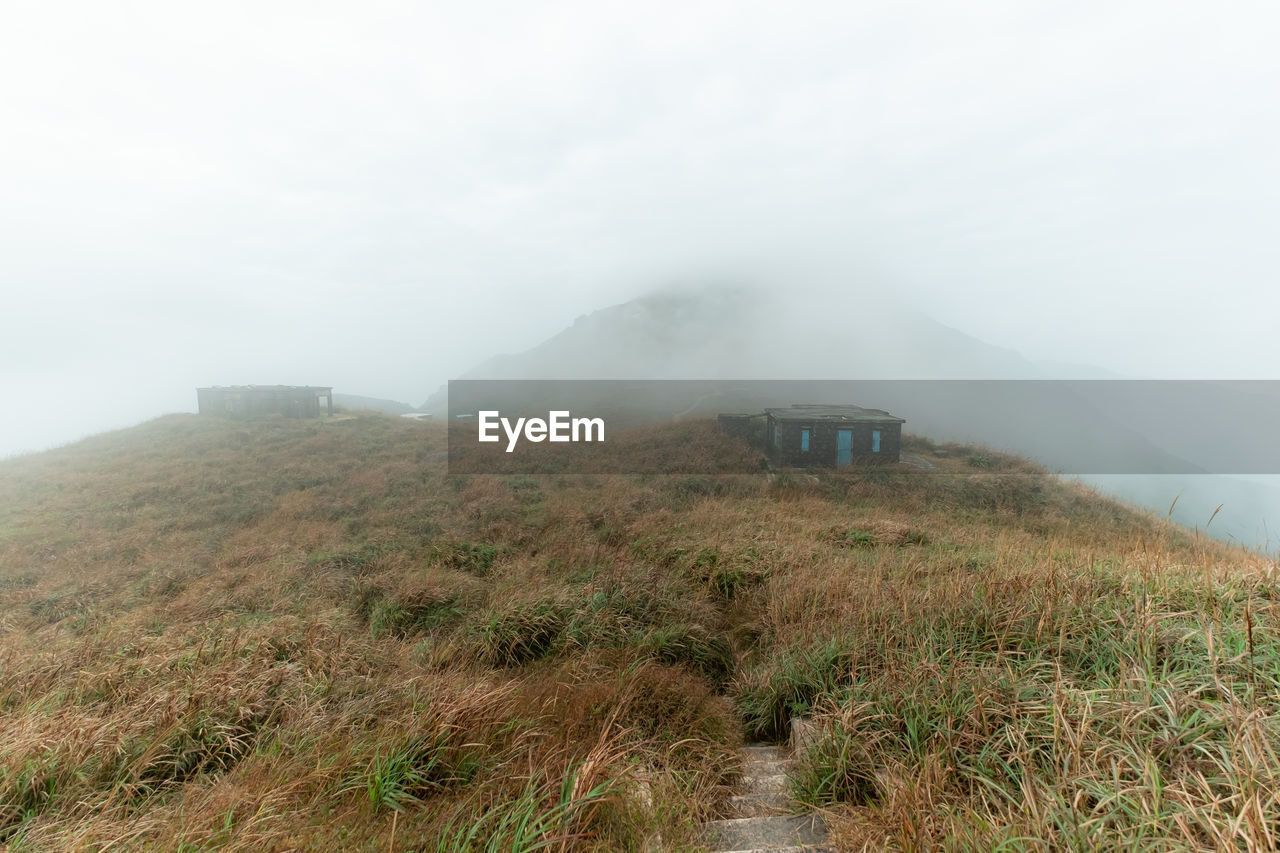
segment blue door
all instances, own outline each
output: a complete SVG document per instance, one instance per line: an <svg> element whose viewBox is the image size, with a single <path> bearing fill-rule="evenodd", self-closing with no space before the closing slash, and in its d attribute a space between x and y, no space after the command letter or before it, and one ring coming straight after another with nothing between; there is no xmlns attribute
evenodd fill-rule
<svg viewBox="0 0 1280 853"><path fill-rule="evenodd" d="M851 465L852 457L852 430L837 430L837 466L847 466Z"/></svg>
<svg viewBox="0 0 1280 853"><path fill-rule="evenodd" d="M872 430L872 444L871 448L872 452L876 453L880 452L881 446L881 434L880 430Z"/></svg>

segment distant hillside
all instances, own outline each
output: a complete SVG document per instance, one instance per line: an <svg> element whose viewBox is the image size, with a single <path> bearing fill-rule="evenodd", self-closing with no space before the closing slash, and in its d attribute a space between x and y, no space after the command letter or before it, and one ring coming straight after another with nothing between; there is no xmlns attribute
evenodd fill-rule
<svg viewBox="0 0 1280 853"><path fill-rule="evenodd" d="M1186 848L1267 849L1274 830L1264 817L1280 791L1280 644L1273 622L1274 566L991 451L912 440L907 447L935 467L711 476L448 476L442 425L368 413L348 419L235 421L179 415L0 464L0 839L9 849L608 851L644 849L658 834L667 849L702 850L699 822L726 813L746 741L784 739L793 719L809 717L817 739L789 771L788 796L824 811L837 850ZM624 452L698 452L724 469L750 465L754 451L703 420L650 428Z"/></svg>
<svg viewBox="0 0 1280 853"><path fill-rule="evenodd" d="M350 411L374 411L392 414L405 414L417 411L413 406L398 401L348 394L334 394L334 406Z"/></svg>
<svg viewBox="0 0 1280 853"><path fill-rule="evenodd" d="M654 294L593 312L527 352L494 356L458 379L788 379L792 380L1117 378L1105 370L1080 365L1032 363L1014 351L993 346L886 300L880 292L849 286L815 307L805 287L773 290L716 286ZM1214 508L1223 505L1211 529L1216 536L1258 547L1276 547L1270 529L1280 528L1280 485L1245 484L1228 477L1186 476L1205 470L1256 473L1280 471L1277 447L1262 427L1280 420L1280 395L1226 385L1192 409L1174 383L1149 389L1142 400L1125 399L1123 386L1071 390L1031 381L997 407L965 386L933 388L924 396L905 383L870 400L762 399L733 402L754 408L803 402L850 402L890 410L908 420L907 429L943 441L977 442L1031 457L1054 470L1099 473L1140 470L1141 475L1097 477L1094 481L1118 494L1164 513L1181 493L1173 518L1189 526L1202 526ZM442 415L448 404L443 386L421 408ZM683 404L653 411L658 420L684 408ZM1226 425L1251 424L1248 436Z"/></svg>

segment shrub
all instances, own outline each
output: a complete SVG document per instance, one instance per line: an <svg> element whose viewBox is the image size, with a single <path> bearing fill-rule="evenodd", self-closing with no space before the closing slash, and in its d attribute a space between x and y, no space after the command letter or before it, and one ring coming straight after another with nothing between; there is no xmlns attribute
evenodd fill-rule
<svg viewBox="0 0 1280 853"><path fill-rule="evenodd" d="M454 744L452 732L446 730L415 739L397 748L376 755L365 770L358 774L340 790L363 790L371 807L376 811L386 808L402 812L408 805L418 803L425 794L465 784L474 777L482 765L480 748L473 745L459 746Z"/></svg>
<svg viewBox="0 0 1280 853"><path fill-rule="evenodd" d="M484 578L490 574L499 553L499 548L494 545L462 541L438 551L443 565Z"/></svg>
<svg viewBox="0 0 1280 853"><path fill-rule="evenodd" d="M545 599L529 603L517 604L506 610L492 613L480 627L481 654L486 661L496 666L517 666L543 657L553 652L560 643L570 620L570 611L559 603Z"/></svg>
<svg viewBox="0 0 1280 853"><path fill-rule="evenodd" d="M379 600L370 607L368 618L372 635L377 638L386 634L404 637L417 633L430 631L454 621L466 612L455 594L437 598L395 598Z"/></svg>
<svg viewBox="0 0 1280 853"><path fill-rule="evenodd" d="M310 556L307 561L307 566L315 570L328 571L340 571L357 576L367 575L371 570L374 564L387 550L382 544L367 544L356 548L337 551L320 552Z"/></svg>
<svg viewBox="0 0 1280 853"><path fill-rule="evenodd" d="M833 695L850 680L851 655L839 637L816 642L804 648L780 647L764 663L745 669L736 685L736 706L743 720L748 737L768 741L784 739L792 716L808 714L818 698Z"/></svg>
<svg viewBox="0 0 1280 853"><path fill-rule="evenodd" d="M726 640L698 626L692 625L657 626L646 634L642 641L642 647L660 661L686 665L715 683L722 683L732 671L735 664L733 653Z"/></svg>
<svg viewBox="0 0 1280 853"><path fill-rule="evenodd" d="M789 777L790 795L800 803L820 808L842 803L866 806L877 799L875 743L879 735L874 725L862 725L863 720L851 709L827 721L818 740L802 751Z"/></svg>
<svg viewBox="0 0 1280 853"><path fill-rule="evenodd" d="M579 835L579 826L588 822L596 808L611 799L620 786L620 779L610 777L591 784L594 768L583 762L570 767L559 784L534 778L529 780L515 797L494 803L477 804L473 811L459 813L446 827L436 843L436 853L534 853L545 850L562 850Z"/></svg>

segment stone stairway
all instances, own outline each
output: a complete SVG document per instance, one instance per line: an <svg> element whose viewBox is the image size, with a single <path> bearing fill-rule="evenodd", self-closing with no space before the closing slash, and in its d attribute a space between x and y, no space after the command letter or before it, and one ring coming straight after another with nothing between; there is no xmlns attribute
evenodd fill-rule
<svg viewBox="0 0 1280 853"><path fill-rule="evenodd" d="M796 814L786 792L786 771L788 759L783 747L759 744L743 747L743 769L738 791L730 800L731 818L704 823L705 838L710 850L722 853L781 853L785 851L830 851L825 845L827 832L820 818L813 814Z"/></svg>

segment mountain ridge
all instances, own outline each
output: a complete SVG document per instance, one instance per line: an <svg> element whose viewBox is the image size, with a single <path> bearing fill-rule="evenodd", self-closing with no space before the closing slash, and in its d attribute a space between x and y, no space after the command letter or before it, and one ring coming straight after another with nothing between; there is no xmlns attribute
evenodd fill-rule
<svg viewBox="0 0 1280 853"><path fill-rule="evenodd" d="M816 299L831 310L820 311L808 306L803 291L722 285L657 292L581 315L559 332L524 352L493 356L460 375L460 379L1070 379L1101 380L1122 378L1103 368L1060 362L1033 362L1014 350L987 343L904 305L839 288L818 289ZM963 399L917 407L907 427L936 439L985 443L1029 456L1061 471L1083 471L1076 463L1090 435L1114 443L1134 467L1151 475L1104 481L1115 493L1164 513L1177 495L1185 495L1172 516L1189 527L1200 526L1213 508L1223 503L1214 534L1258 547L1272 547L1265 519L1280 517L1280 489L1218 477L1194 477L1164 483L1163 475L1208 470L1243 470L1262 449L1254 443L1204 445L1164 393L1151 395L1165 415L1157 418L1128 406L1118 420L1108 392L1070 397L1031 384L1026 399L1038 412L987 413ZM1240 411L1252 425L1279 420L1272 397L1229 390L1215 391L1215 409ZM439 414L448 412L448 386L443 386L419 408ZM1200 455L1233 467L1215 469L1196 464ZM903 404L897 400L853 401L883 408Z"/></svg>

